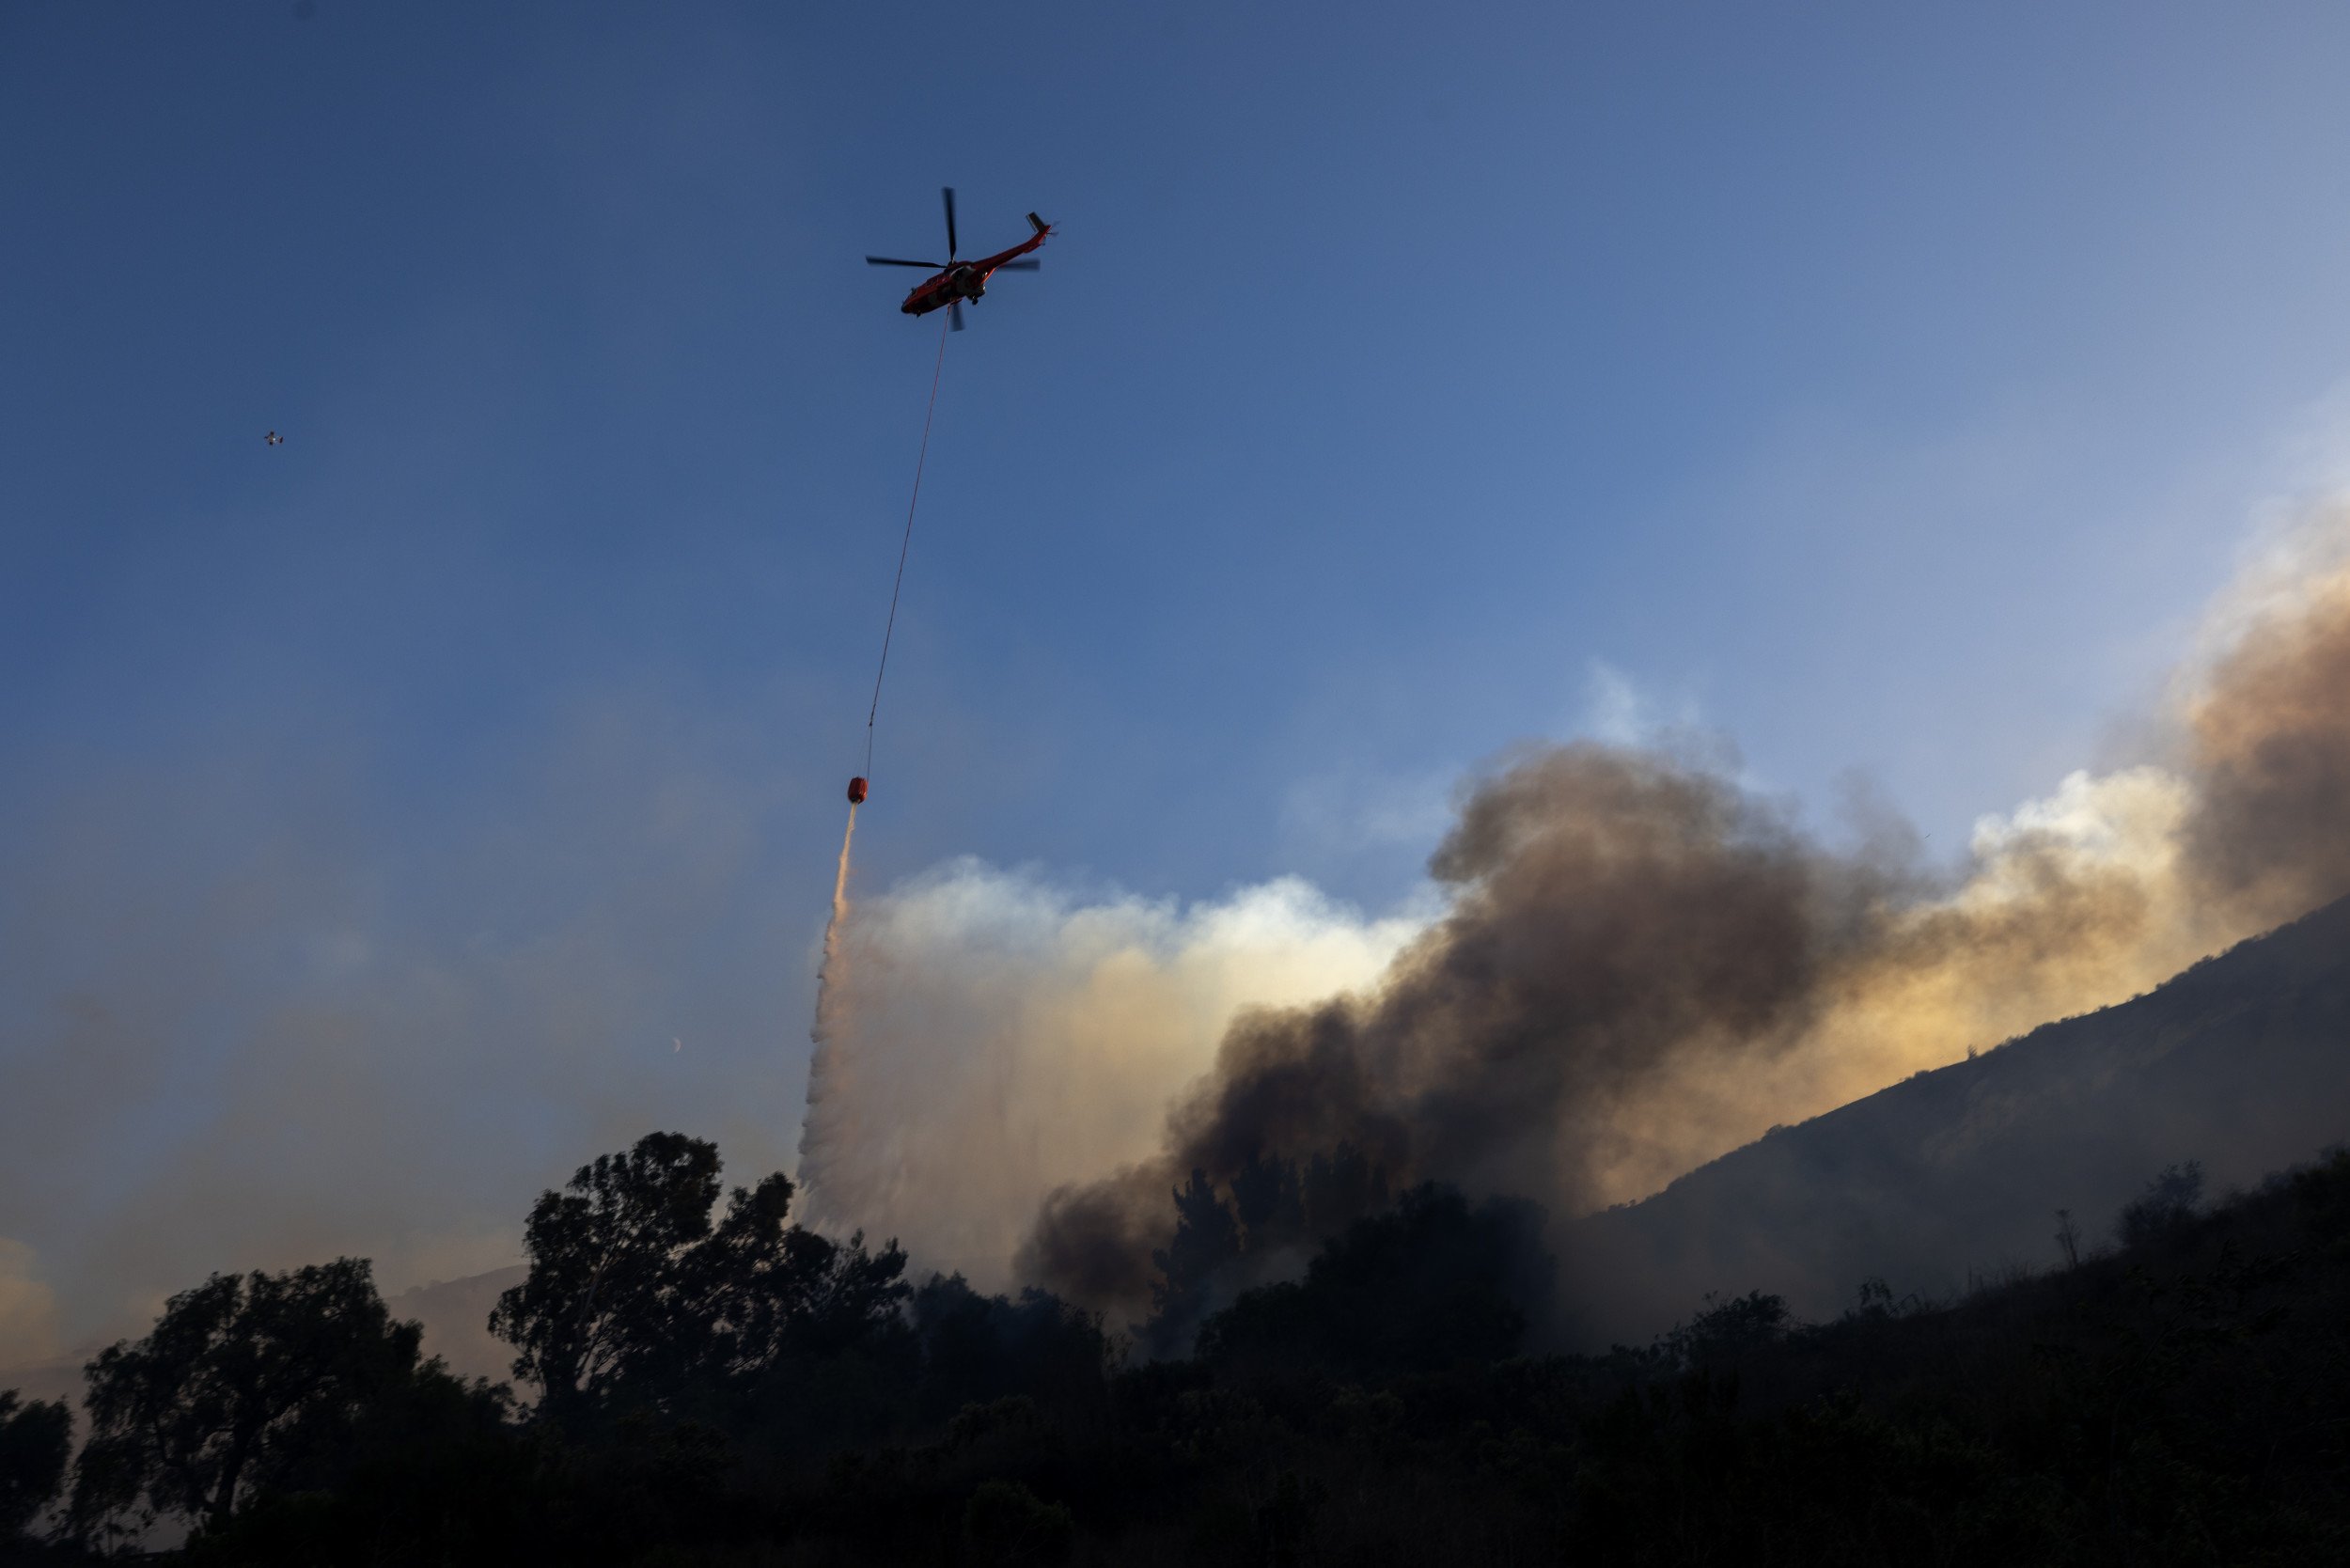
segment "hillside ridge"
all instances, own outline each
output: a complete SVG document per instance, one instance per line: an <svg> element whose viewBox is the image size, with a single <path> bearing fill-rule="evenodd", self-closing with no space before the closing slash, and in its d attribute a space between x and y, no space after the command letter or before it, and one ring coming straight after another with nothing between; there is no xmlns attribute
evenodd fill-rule
<svg viewBox="0 0 2350 1568"><path fill-rule="evenodd" d="M1841 1309L1864 1278L1885 1278L1898 1291L1947 1295L1981 1273L2049 1262L2060 1208L2093 1240L2153 1173L2171 1162L2201 1160L2215 1188L2251 1182L2350 1134L2350 899L2203 959L2150 991L2110 1007L2048 1023L1965 1060L1930 1070L1740 1147L1681 1176L1653 1196L1563 1226L1563 1256L1588 1306L1585 1338L1639 1340L1686 1312L1706 1291L1783 1293L1799 1312L1825 1316Z"/></svg>

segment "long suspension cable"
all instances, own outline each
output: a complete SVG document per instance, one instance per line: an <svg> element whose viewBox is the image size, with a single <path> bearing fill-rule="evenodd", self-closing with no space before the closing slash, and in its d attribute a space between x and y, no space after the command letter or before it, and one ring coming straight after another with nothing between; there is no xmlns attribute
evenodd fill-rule
<svg viewBox="0 0 2350 1568"><path fill-rule="evenodd" d="M948 322L943 319L932 384L928 401L917 463L896 574L869 718L865 775L871 776L875 721L908 553L937 394L943 368L943 358Z"/></svg>

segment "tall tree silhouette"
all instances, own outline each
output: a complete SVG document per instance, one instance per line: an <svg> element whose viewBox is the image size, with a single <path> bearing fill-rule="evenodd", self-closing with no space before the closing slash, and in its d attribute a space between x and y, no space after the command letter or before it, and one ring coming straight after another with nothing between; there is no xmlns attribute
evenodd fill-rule
<svg viewBox="0 0 2350 1568"><path fill-rule="evenodd" d="M1210 1304L1217 1277L1226 1265L1242 1255L1240 1226L1204 1169L1195 1168L1186 1184L1171 1192L1178 1216L1175 1231L1166 1248L1152 1250L1152 1261L1160 1277L1152 1286L1153 1315L1142 1333L1145 1343L1157 1355L1172 1355L1185 1348Z"/></svg>
<svg viewBox="0 0 2350 1568"><path fill-rule="evenodd" d="M226 1523L250 1491L289 1461L314 1450L326 1433L415 1376L422 1331L416 1324L394 1322L376 1291L368 1261L346 1258L277 1275L222 1276L171 1297L148 1339L111 1345L86 1367L91 1436L77 1463L70 1517L78 1534L96 1539L120 1529L126 1516L150 1523L158 1514L176 1514L214 1529Z"/></svg>
<svg viewBox="0 0 2350 1568"><path fill-rule="evenodd" d="M713 1143L669 1133L653 1133L623 1153L604 1155L579 1168L562 1192L543 1192L525 1222L525 1251L531 1266L526 1281L502 1294L489 1320L489 1331L517 1346L514 1375L540 1386L549 1407L557 1410L621 1376L630 1358L660 1341L659 1328L677 1255L710 1233L709 1212L720 1193L718 1151Z"/></svg>
<svg viewBox="0 0 2350 1568"><path fill-rule="evenodd" d="M713 1143L658 1132L579 1169L563 1192L544 1192L531 1212L525 1232L530 1276L501 1296L488 1323L492 1332L518 1346L514 1372L541 1386L552 1415L614 1402L668 1406L702 1399L717 1388L756 1380L788 1356L821 1358L898 1322L905 1258L893 1242L876 1254L866 1249L861 1232L840 1244L788 1222L794 1187L781 1173L732 1192L723 1218L711 1220L720 1189L718 1152Z"/></svg>
<svg viewBox="0 0 2350 1568"><path fill-rule="evenodd" d="M668 1320L675 1345L693 1359L686 1370L723 1378L757 1375L788 1355L821 1357L849 1348L895 1318L910 1289L901 1279L906 1257L892 1242L878 1253L868 1252L860 1231L843 1245L787 1222L794 1185L778 1172L750 1189L733 1189L726 1214L706 1240L684 1251L677 1261L675 1294L679 1309Z"/></svg>

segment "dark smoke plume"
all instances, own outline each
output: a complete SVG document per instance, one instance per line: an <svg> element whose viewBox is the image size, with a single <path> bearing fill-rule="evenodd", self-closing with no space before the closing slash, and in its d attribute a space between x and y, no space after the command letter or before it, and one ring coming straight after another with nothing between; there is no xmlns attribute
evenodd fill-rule
<svg viewBox="0 0 2350 1568"><path fill-rule="evenodd" d="M1525 757L1478 791L1431 865L1454 894L1450 914L1397 959L1375 996L1244 1017L1228 1034L1213 1074L1172 1112L1165 1157L1103 1183L1053 1195L1022 1262L1047 1285L1085 1300L1133 1300L1167 1223L1169 1187L1195 1168L1225 1182L1254 1155L1304 1159L1343 1145L1364 1152L1400 1181L1434 1174L1479 1190L1582 1192L1609 1140L1610 1109L1666 1064L1692 1051L1778 1051L1796 1039L1876 919L1889 878L1811 847L1775 810L1722 779L1665 758L1582 743Z"/></svg>
<svg viewBox="0 0 2350 1568"><path fill-rule="evenodd" d="M1784 811L1700 762L1586 742L1524 754L1476 788L1431 866L1452 896L1448 915L1402 953L1370 995L1244 1016L1227 1032L1213 1071L1173 1106L1158 1157L1048 1198L1018 1261L1025 1276L1081 1301L1136 1309L1175 1225L1171 1194L1196 1171L1224 1188L1253 1160L1304 1161L1342 1146L1370 1154L1397 1184L1436 1178L1476 1192L1530 1193L1566 1215L1639 1192L1759 1133L2055 1016L2122 999L2203 955L2350 887L2350 582L2337 581L2255 624L2210 666L2186 709L2178 760L2097 778L2076 775L2056 796L1984 826L1965 876L1937 887L1894 852L1834 850L1799 831Z"/></svg>
<svg viewBox="0 0 2350 1568"><path fill-rule="evenodd" d="M2187 869L2206 897L2248 907L2265 924L2291 918L2350 886L2350 578L2335 577L2313 588L2299 612L2254 625L2218 665L2188 714L2199 792L2184 840Z"/></svg>

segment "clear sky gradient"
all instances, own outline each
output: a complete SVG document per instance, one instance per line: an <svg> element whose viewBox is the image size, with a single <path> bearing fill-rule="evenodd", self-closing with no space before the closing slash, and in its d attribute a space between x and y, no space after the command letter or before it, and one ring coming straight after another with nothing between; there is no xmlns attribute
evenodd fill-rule
<svg viewBox="0 0 2350 1568"><path fill-rule="evenodd" d="M2338 6L901 5L70 4L0 5L0 1071L42 1091L0 1113L0 1139L53 1136L62 1165L0 1167L0 1228L52 1261L173 1149L229 1137L243 1034L300 1024L246 1002L403 952L403 1028L464 1038L416 1071L463 1074L469 1095L436 1160L497 1143L537 1182L669 1114L787 1156L815 935L861 736L939 323L895 310L916 274L860 263L941 245L937 187L958 186L967 252L1013 243L1032 208L1059 226L1037 275L1005 275L950 343L859 850L874 886L962 855L1188 900L1291 871L1376 909L1410 892L1455 778L1505 745L1641 715L1718 729L1756 778L1825 816L1856 769L1943 845L2113 748L2232 562L2258 501L2310 480L2350 354L2350 11ZM435 981L486 949L509 965L641 963L651 979L583 993L559 1090L498 1065L504 1005L446 1002ZM316 1095L369 1097L324 1065Z"/></svg>

